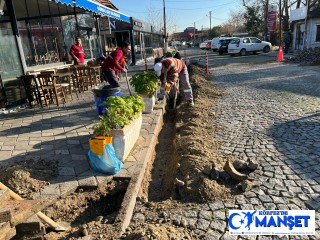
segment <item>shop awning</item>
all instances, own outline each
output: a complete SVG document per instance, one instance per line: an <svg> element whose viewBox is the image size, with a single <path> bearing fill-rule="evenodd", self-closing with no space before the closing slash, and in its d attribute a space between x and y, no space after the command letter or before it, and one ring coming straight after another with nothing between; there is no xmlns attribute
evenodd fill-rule
<svg viewBox="0 0 320 240"><path fill-rule="evenodd" d="M129 23L130 23L130 17L126 15L107 7L95 1L91 0L76 0L76 7L79 7L84 9L90 11L116 19L122 21ZM73 1L71 0L62 0L65 1ZM59 0L55 0L57 1Z"/></svg>
<svg viewBox="0 0 320 240"><path fill-rule="evenodd" d="M58 3L60 3L58 2L63 3L69 5L73 5L73 0L53 0Z"/></svg>

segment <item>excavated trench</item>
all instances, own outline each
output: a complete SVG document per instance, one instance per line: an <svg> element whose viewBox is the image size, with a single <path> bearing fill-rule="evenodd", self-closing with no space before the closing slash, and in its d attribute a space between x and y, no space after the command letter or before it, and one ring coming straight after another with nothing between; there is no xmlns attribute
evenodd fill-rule
<svg viewBox="0 0 320 240"><path fill-rule="evenodd" d="M146 197L149 201L153 202L157 202L165 200L171 198L175 198L175 182L177 170L178 163L178 159L176 153L175 137L176 129L176 122L175 124L176 115L175 111L167 111L167 112L164 116L164 125L158 136L158 143L156 146L154 155L152 161L150 161L140 190L141 196Z"/></svg>
<svg viewBox="0 0 320 240"><path fill-rule="evenodd" d="M77 191L63 198L59 199L55 203L44 210L45 214L59 223L69 223L71 227L68 231L59 233L48 230L49 233L45 236L45 239L77 239L87 235L89 229L92 236L100 236L96 239L105 239L115 233L114 223L120 208L130 180L112 180L105 185L95 190L78 188Z"/></svg>

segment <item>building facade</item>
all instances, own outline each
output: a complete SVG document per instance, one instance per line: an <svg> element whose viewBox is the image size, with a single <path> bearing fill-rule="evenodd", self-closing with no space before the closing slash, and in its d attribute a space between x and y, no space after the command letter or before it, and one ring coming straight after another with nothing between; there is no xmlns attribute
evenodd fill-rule
<svg viewBox="0 0 320 240"><path fill-rule="evenodd" d="M83 47L86 55L86 59L91 59L102 55L99 23L100 18L106 16L110 19L116 19L117 21L130 23L130 17L115 10L107 7L93 0L0 0L0 89L0 103L5 95L9 96L13 95L15 101L19 96L19 88L13 87L19 85L17 78L22 75L32 71L71 63L71 59L68 53L70 48L74 42L75 37L79 36L82 40Z"/></svg>

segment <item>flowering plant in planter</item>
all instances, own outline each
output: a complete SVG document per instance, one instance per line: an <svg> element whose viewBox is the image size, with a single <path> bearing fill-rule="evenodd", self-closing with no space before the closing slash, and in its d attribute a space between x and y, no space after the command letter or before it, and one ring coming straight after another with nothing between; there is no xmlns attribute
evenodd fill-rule
<svg viewBox="0 0 320 240"><path fill-rule="evenodd" d="M133 75L130 81L131 85L133 85L135 89L135 90L138 94L147 95L149 96L147 97L152 97L157 90L158 89L159 81L159 80L155 72L153 71L149 71L147 72L137 73Z"/></svg>
<svg viewBox="0 0 320 240"><path fill-rule="evenodd" d="M94 135L101 136L111 136L111 129L122 129L124 126L129 124L131 120L138 117L144 108L144 102L142 98L138 95L134 95L132 96L120 97L116 96L112 96L108 97L106 101L102 104L108 106L105 112L105 116L100 116L100 121L93 127Z"/></svg>

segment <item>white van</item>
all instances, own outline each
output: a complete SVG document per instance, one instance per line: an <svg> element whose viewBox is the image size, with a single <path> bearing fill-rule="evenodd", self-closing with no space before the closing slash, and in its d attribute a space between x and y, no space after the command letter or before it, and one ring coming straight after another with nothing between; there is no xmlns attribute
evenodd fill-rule
<svg viewBox="0 0 320 240"><path fill-rule="evenodd" d="M226 38L224 37L216 37L212 39L211 42L211 48L214 52L218 50L220 47L220 40L222 40Z"/></svg>

